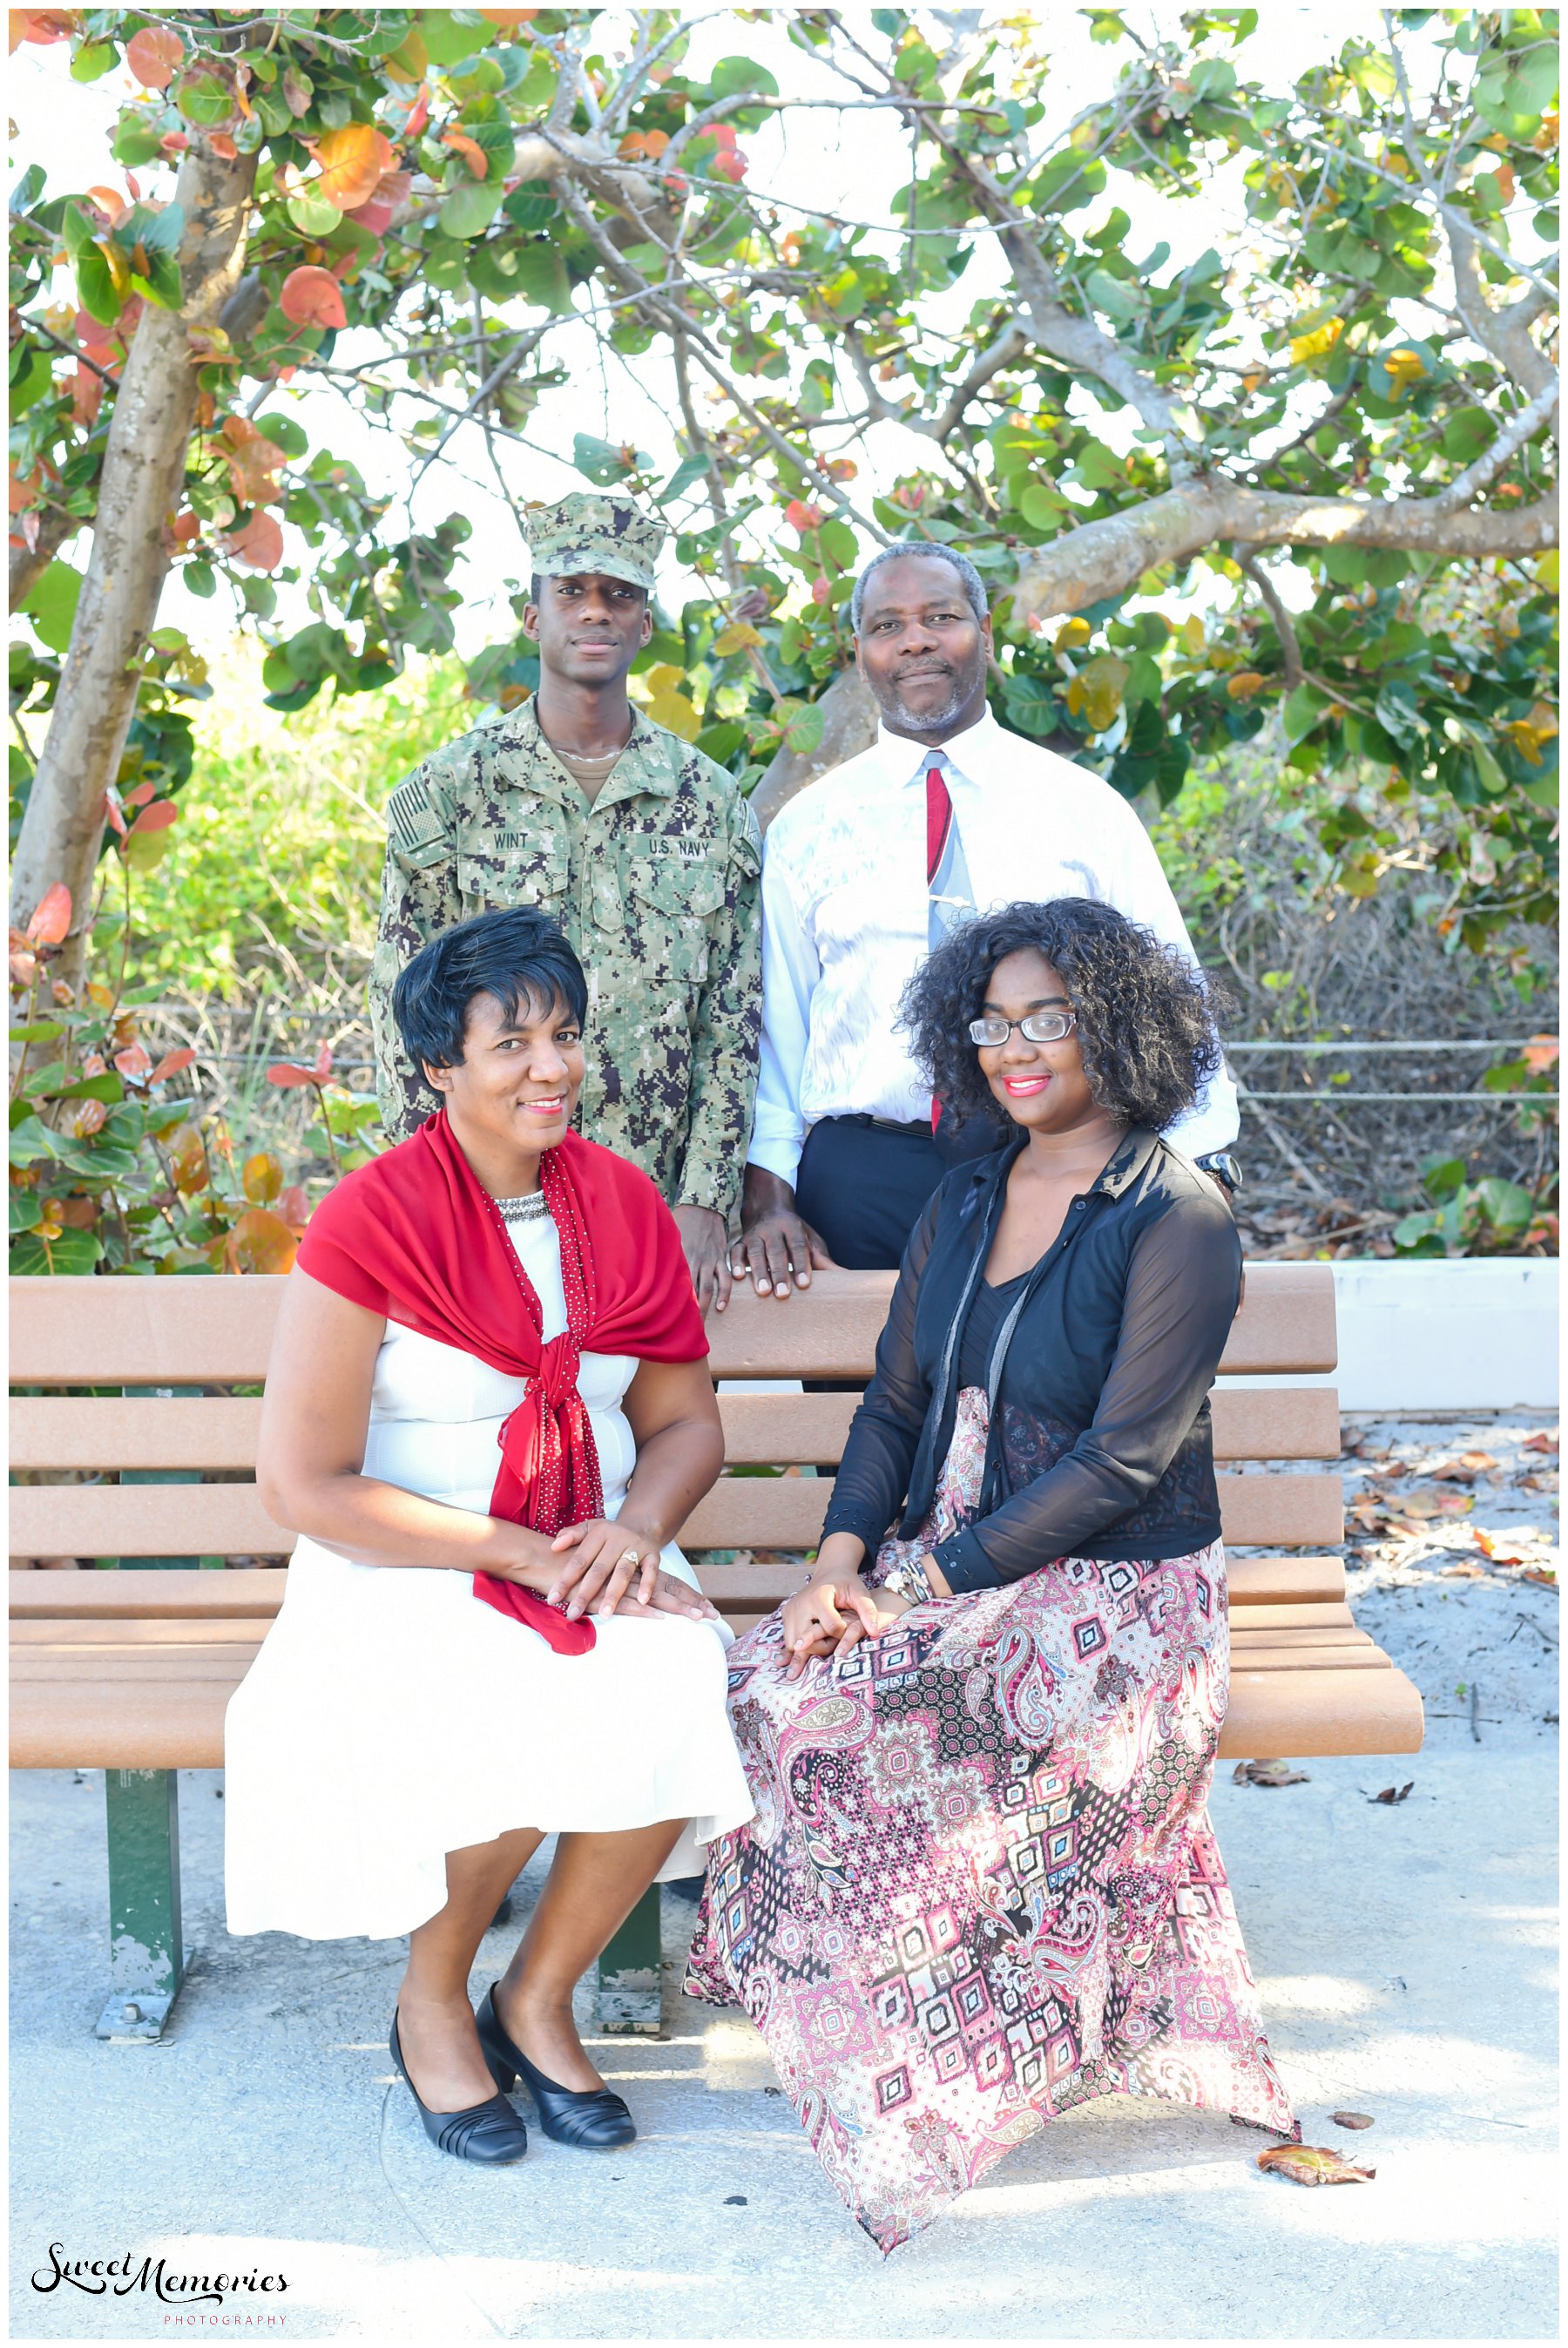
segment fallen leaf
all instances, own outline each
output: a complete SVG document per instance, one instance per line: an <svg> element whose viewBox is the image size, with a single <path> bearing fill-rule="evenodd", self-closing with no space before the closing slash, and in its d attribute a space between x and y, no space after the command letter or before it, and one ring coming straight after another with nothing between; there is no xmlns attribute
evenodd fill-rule
<svg viewBox="0 0 1568 2348"><path fill-rule="evenodd" d="M1374 2119L1368 2115L1342 2111L1337 2111L1330 2115L1332 2124L1339 2127L1356 2131L1365 2130L1374 2125Z"/></svg>
<svg viewBox="0 0 1568 2348"><path fill-rule="evenodd" d="M1435 1481L1446 1480L1468 1483L1473 1481L1479 1473L1498 1468L1497 1460L1486 1453L1472 1452L1443 1460L1426 1470L1427 1477Z"/></svg>
<svg viewBox="0 0 1568 2348"><path fill-rule="evenodd" d="M1520 1579L1536 1585L1553 1590L1557 1589L1557 1577L1554 1570L1532 1567L1521 1573Z"/></svg>
<svg viewBox="0 0 1568 2348"><path fill-rule="evenodd" d="M1534 1560L1545 1538L1532 1526L1494 1532L1481 1527L1472 1527L1472 1535L1478 1547L1496 1564L1524 1564Z"/></svg>
<svg viewBox="0 0 1568 2348"><path fill-rule="evenodd" d="M1233 1776L1233 1783L1245 1783L1272 1787L1311 1782L1307 1774L1293 1769L1288 1762L1283 1760L1255 1761L1240 1763Z"/></svg>
<svg viewBox="0 0 1568 2348"><path fill-rule="evenodd" d="M1408 1781L1399 1788L1389 1786L1370 1798L1378 1805L1394 1806L1406 1800L1413 1787L1413 1781Z"/></svg>
<svg viewBox="0 0 1568 2348"><path fill-rule="evenodd" d="M1332 2148L1288 2145L1275 2147L1256 2157L1256 2166L1266 2173L1276 2173L1290 2181L1307 2186L1316 2186L1369 2181L1377 2176L1374 2169L1359 2168L1346 2161L1341 2154Z"/></svg>
<svg viewBox="0 0 1568 2348"><path fill-rule="evenodd" d="M1559 1448L1559 1438L1545 1429L1538 1430L1523 1439L1521 1448L1532 1452L1556 1454Z"/></svg>
<svg viewBox="0 0 1568 2348"><path fill-rule="evenodd" d="M1471 1561L1461 1561L1442 1568L1439 1578L1451 1578L1485 1579L1485 1569Z"/></svg>

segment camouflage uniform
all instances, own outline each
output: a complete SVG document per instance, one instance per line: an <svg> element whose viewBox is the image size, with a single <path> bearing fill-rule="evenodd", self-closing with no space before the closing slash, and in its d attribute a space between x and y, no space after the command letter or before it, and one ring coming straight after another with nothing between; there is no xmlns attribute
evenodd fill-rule
<svg viewBox="0 0 1568 2348"><path fill-rule="evenodd" d="M401 967L436 932L488 908L532 902L557 916L584 964L589 983L588 1070L579 1114L582 1131L642 1167L671 1204L695 1204L727 1215L737 1194L752 1122L760 1021L760 839L754 817L731 775L638 712L630 741L592 806L550 750L531 702L500 720L483 724L422 763L392 794L379 932L369 986L380 1106L391 1138L405 1138L439 1103L407 1061L391 1015L391 994ZM575 568L609 570L597 547Z"/></svg>

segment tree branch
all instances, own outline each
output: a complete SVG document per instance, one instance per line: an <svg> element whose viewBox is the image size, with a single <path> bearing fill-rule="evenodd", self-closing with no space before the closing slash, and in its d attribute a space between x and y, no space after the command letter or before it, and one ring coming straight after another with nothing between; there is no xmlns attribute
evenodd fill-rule
<svg viewBox="0 0 1568 2348"><path fill-rule="evenodd" d="M1251 554L1238 551L1235 557L1238 568L1257 590L1274 622L1281 648L1284 681L1286 693L1295 691L1304 681L1303 661L1293 619L1268 574Z"/></svg>
<svg viewBox="0 0 1568 2348"><path fill-rule="evenodd" d="M52 504L40 509L36 541L33 546L13 542L9 551L9 601L12 611L16 612L63 544L82 526L82 519Z"/></svg>
<svg viewBox="0 0 1568 2348"><path fill-rule="evenodd" d="M1488 508L1440 512L1436 500L1412 498L1378 500L1277 493L1214 477L1187 483L1113 515L1090 522L1024 557L1013 599L1017 621L1034 627L1132 588L1146 572L1167 563L1180 563L1222 540L1239 546L1368 547L1464 558L1491 554L1526 555L1557 546L1556 501L1547 499L1509 513Z"/></svg>
<svg viewBox="0 0 1568 2348"><path fill-rule="evenodd" d="M1558 405L1558 388L1554 379L1521 410L1509 418L1493 443L1430 501L1434 511L1450 512L1467 507L1471 499L1481 493L1513 458L1552 417Z"/></svg>

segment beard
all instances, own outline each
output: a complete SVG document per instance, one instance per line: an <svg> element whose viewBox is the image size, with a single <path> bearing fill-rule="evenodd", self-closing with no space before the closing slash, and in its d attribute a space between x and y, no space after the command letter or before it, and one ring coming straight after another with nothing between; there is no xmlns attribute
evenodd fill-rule
<svg viewBox="0 0 1568 2348"><path fill-rule="evenodd" d="M900 728L914 734L939 733L961 714L971 695L977 679L972 675L967 677L950 671L950 685L946 698L938 705L921 711L911 707L895 684L882 705L884 715Z"/></svg>

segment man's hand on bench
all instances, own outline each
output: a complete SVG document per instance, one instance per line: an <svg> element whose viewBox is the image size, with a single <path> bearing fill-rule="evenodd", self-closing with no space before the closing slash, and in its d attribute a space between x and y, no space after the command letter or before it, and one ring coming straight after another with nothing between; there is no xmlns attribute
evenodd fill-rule
<svg viewBox="0 0 1568 2348"><path fill-rule="evenodd" d="M812 1270L831 1267L832 1260L822 1239L795 1211L794 1189L781 1178L754 1164L747 1164L742 1208L742 1233L730 1248L730 1266L735 1280L753 1279L758 1295L787 1298L791 1293L791 1278L801 1290L810 1286Z"/></svg>

